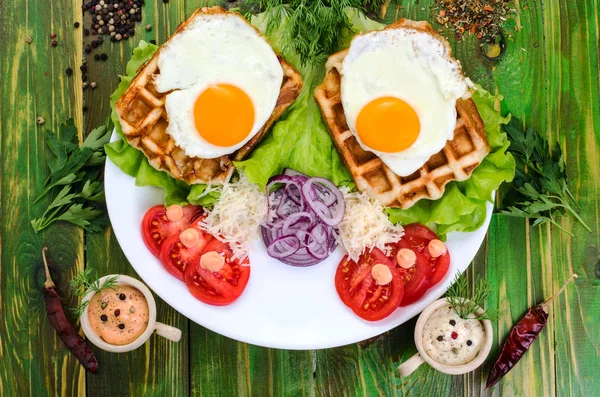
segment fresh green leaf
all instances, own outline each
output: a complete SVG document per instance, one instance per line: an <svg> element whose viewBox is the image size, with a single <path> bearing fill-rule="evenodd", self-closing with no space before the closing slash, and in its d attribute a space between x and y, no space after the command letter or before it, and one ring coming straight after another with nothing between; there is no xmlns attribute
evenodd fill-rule
<svg viewBox="0 0 600 397"><path fill-rule="evenodd" d="M475 286L473 290L470 290L466 277L462 276L461 274L457 274L452 284L446 293L446 300L452 307L455 313L463 319L476 319L480 320L489 319L493 319L497 317L496 313L485 310L482 313L475 315L478 307L484 308L485 304L491 293L491 287L488 281L484 279L480 279Z"/></svg>
<svg viewBox="0 0 600 397"><path fill-rule="evenodd" d="M73 279L69 281L69 285L76 295L82 297L89 292L99 293L106 289L114 289L118 285L117 281L119 276L115 275L108 277L101 283L98 278L97 273L92 270L92 268L87 268L76 275ZM78 306L74 308L68 309L72 311L77 318L81 317L85 310L89 305L91 299L86 300L82 300ZM97 281L90 282L93 278Z"/></svg>

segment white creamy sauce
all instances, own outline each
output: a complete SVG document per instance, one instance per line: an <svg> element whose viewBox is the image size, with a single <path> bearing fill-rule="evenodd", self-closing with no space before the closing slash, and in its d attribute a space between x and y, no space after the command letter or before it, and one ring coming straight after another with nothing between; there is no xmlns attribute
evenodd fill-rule
<svg viewBox="0 0 600 397"><path fill-rule="evenodd" d="M482 322L478 320L465 320L461 318L455 313L450 305L446 305L439 308L431 314L424 327L422 337L423 346L426 353L434 360L442 364L455 365L461 365L469 363L477 357L485 341L485 331Z"/></svg>

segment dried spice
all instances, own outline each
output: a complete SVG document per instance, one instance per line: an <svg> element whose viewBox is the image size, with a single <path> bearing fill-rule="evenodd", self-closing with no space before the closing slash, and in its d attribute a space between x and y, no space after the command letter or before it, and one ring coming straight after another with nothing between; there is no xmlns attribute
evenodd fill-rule
<svg viewBox="0 0 600 397"><path fill-rule="evenodd" d="M510 0L436 0L437 6L433 8L433 16L436 21L447 29L451 29L455 32L455 37L460 40L464 34L468 33L474 35L481 40L482 45L485 43L497 43L497 39L500 35L502 25L515 11Z"/></svg>
<svg viewBox="0 0 600 397"><path fill-rule="evenodd" d="M578 277L574 273L565 283L560 290L547 300L541 304L529 310L526 314L512 329L505 343L499 356L490 371L485 388L487 389L494 385L505 375L510 371L523 356L545 326L548 318L548 307L552 302L566 287L570 281Z"/></svg>

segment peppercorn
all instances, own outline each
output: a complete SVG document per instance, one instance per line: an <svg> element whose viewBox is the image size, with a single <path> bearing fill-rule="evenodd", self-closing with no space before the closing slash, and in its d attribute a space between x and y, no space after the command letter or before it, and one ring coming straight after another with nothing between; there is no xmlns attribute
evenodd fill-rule
<svg viewBox="0 0 600 397"><path fill-rule="evenodd" d="M25 41L27 44L31 44L33 40L30 36L29 36L25 38Z"/></svg>
<svg viewBox="0 0 600 397"><path fill-rule="evenodd" d="M116 40L119 41L124 37L120 34L116 34L115 37Z"/></svg>
<svg viewBox="0 0 600 397"><path fill-rule="evenodd" d="M155 42L157 41L153 39L148 42L154 45L158 44Z"/></svg>
<svg viewBox="0 0 600 397"><path fill-rule="evenodd" d="M97 85L96 82L91 82L90 85L91 88L94 89L98 86ZM125 300L123 299L125 298L121 299L121 300ZM122 295L124 296L125 295L121 294Z"/></svg>
<svg viewBox="0 0 600 397"><path fill-rule="evenodd" d="M152 26L151 24L147 24L145 27L146 31L150 31L152 30Z"/></svg>
<svg viewBox="0 0 600 397"><path fill-rule="evenodd" d="M41 125L45 123L45 119L43 118L44 117L38 116L36 120L37 124L40 125Z"/></svg>
<svg viewBox="0 0 600 397"><path fill-rule="evenodd" d="M116 309L114 313L115 317L118 317L120 314L120 309Z"/></svg>
<svg viewBox="0 0 600 397"><path fill-rule="evenodd" d="M471 340L467 340L466 344L469 346L473 345L472 344L472 341Z"/></svg>
<svg viewBox="0 0 600 397"><path fill-rule="evenodd" d="M450 325L455 326L456 325L456 321L452 319L452 320L449 321Z"/></svg>
<svg viewBox="0 0 600 397"><path fill-rule="evenodd" d="M80 27L80 23L79 22L75 22L74 24L74 28L76 29Z"/></svg>
<svg viewBox="0 0 600 397"><path fill-rule="evenodd" d="M163 3L169 3L169 0L163 0Z"/></svg>
<svg viewBox="0 0 600 397"><path fill-rule="evenodd" d="M85 74L82 74L82 81L85 82L86 82L88 77L87 78L87 74L83 73Z"/></svg>
<svg viewBox="0 0 600 397"><path fill-rule="evenodd" d="M91 53L92 49L91 46L87 45L84 50L85 50L86 53Z"/></svg>
<svg viewBox="0 0 600 397"><path fill-rule="evenodd" d="M125 328L125 324L119 324L118 327L119 329L123 330Z"/></svg>
<svg viewBox="0 0 600 397"><path fill-rule="evenodd" d="M126 295L123 293L122 292L119 296L120 301L121 300L125 300L126 299ZM94 84L96 83L91 83Z"/></svg>
<svg viewBox="0 0 600 397"><path fill-rule="evenodd" d="M101 321L105 322L106 321L108 320L108 317L104 314L103 313L100 317Z"/></svg>
<svg viewBox="0 0 600 397"><path fill-rule="evenodd" d="M443 342L443 338L444 339L442 335L441 335L437 337L437 340L441 342L442 340Z"/></svg>
<svg viewBox="0 0 600 397"><path fill-rule="evenodd" d="M131 306L129 310L130 313L134 313L135 311L135 307L133 306Z"/></svg>
<svg viewBox="0 0 600 397"><path fill-rule="evenodd" d="M54 33L51 33L50 36L51 39L54 39L58 36Z"/></svg>
<svg viewBox="0 0 600 397"><path fill-rule="evenodd" d="M100 60L100 56L99 54L95 54L94 56L94 60L98 61Z"/></svg>
<svg viewBox="0 0 600 397"><path fill-rule="evenodd" d="M82 111L85 112L88 110L87 104L86 106L85 104L82 108Z"/></svg>
<svg viewBox="0 0 600 397"><path fill-rule="evenodd" d="M82 88L85 90L86 88L87 90L88 84L85 80L82 84Z"/></svg>
<svg viewBox="0 0 600 397"><path fill-rule="evenodd" d="M58 44L56 40L52 40L51 43L52 46L55 47L58 45Z"/></svg>
<svg viewBox="0 0 600 397"><path fill-rule="evenodd" d="M80 70L84 73L85 73L89 70L88 69L86 64L83 64L80 66Z"/></svg>
<svg viewBox="0 0 600 397"><path fill-rule="evenodd" d="M101 55L100 53L100 58L102 61L106 61L108 57L106 53L102 53Z"/></svg>
<svg viewBox="0 0 600 397"><path fill-rule="evenodd" d="M69 67L65 70L65 72L67 76L71 76L73 73L73 69Z"/></svg>
<svg viewBox="0 0 600 397"><path fill-rule="evenodd" d="M107 307L107 303L105 302L101 302L101 309L105 309Z"/></svg>

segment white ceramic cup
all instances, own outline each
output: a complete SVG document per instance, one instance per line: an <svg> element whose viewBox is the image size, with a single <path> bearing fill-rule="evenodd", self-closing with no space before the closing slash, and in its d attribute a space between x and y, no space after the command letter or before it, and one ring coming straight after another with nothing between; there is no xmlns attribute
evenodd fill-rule
<svg viewBox="0 0 600 397"><path fill-rule="evenodd" d="M118 276L116 281L118 285L127 285L135 288L143 294L147 302L149 311L149 315L147 328L137 339L130 343L125 345L115 345L107 343L95 333L90 324L88 314L88 307L85 308L80 318L81 327L88 340L98 347L109 352L119 353L131 351L143 345L150 337L155 332L159 335L177 343L181 338L182 333L179 329L156 321L156 306L154 298L150 290L141 282L131 277L124 275L108 275L99 279L98 283L101 286L105 279L111 277ZM89 290L81 301L91 300L95 293Z"/></svg>
<svg viewBox="0 0 600 397"><path fill-rule="evenodd" d="M490 320L480 320L484 327L485 331L485 339L477 357L468 363L460 365L452 365L440 363L432 359L424 350L422 337L425 324L433 312L439 308L448 304L446 298L442 298L432 303L422 312L417 321L414 334L415 344L418 351L415 355L403 363L398 368L401 376L404 377L408 376L418 368L422 364L426 362L433 368L444 373L454 375L461 375L472 371L481 366L489 354L492 345L493 337L493 329ZM478 306L474 314L479 315L484 312L482 308Z"/></svg>

